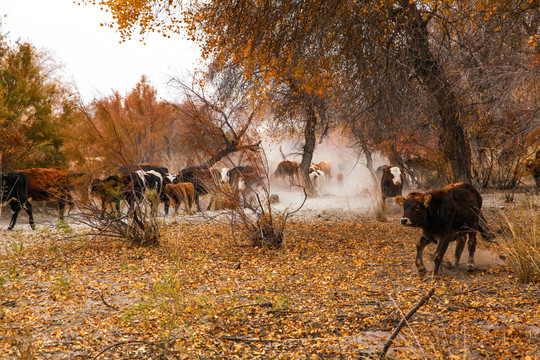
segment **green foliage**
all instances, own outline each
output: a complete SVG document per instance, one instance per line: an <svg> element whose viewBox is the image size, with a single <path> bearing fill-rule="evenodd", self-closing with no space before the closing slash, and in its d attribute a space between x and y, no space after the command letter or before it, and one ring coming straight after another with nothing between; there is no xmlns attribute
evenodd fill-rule
<svg viewBox="0 0 540 360"><path fill-rule="evenodd" d="M75 112L75 102L67 87L56 74L58 68L45 52L40 52L32 44L18 41L13 44L8 43L5 36L0 35L0 153L2 153L2 166L3 170L62 165L66 160L62 152L63 139L66 126L71 120Z"/></svg>
<svg viewBox="0 0 540 360"><path fill-rule="evenodd" d="M58 231L62 231L65 234L71 234L74 232L73 230L68 223L64 220L59 220L58 224L57 224L56 228Z"/></svg>

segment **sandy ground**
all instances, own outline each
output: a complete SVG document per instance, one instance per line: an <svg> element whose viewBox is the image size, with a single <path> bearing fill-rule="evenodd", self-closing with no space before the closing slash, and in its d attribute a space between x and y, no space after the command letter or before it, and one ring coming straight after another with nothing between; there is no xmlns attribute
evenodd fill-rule
<svg viewBox="0 0 540 360"><path fill-rule="evenodd" d="M374 216L377 204L376 196L373 191L366 188L355 187L348 185L339 188L335 183L319 189L320 197L305 199L304 193L297 188L280 185L272 187L272 194L279 196L279 203L273 204L273 209L282 212L295 212L293 216L306 219L325 216L351 217ZM528 202L533 198L537 206L540 204L540 196L531 197L530 195L521 193L516 194L516 200L514 204L505 202L504 193L491 191L483 194L483 208L489 211L510 207ZM57 214L57 205L53 203L34 203L34 218L38 229L56 229L58 225ZM386 213L387 221L397 221L401 216L401 210L392 199L387 199L386 206ZM22 210L18 218L14 231L24 233L32 231L26 212ZM11 211L7 205L0 209L0 238L6 230L11 218ZM66 222L72 227L78 227L81 212L74 208L66 217ZM174 218L171 210L168 216L164 216L164 207L160 205L160 214L166 222ZM199 215L183 215L181 209L177 218L184 217L190 221L202 217ZM201 204L204 209L208 202L208 197L201 197ZM213 216L220 213L212 210L209 214ZM409 192L414 190L404 190L404 197Z"/></svg>
<svg viewBox="0 0 540 360"><path fill-rule="evenodd" d="M273 209L279 212L295 212L289 219L294 220L308 221L321 218L327 221L339 221L343 219L359 219L366 216L375 217L376 201L373 192L363 188L349 186L345 188L332 184L320 189L320 197L305 199L304 194L299 189L281 185L272 187L272 194L276 194L279 198L279 203L273 205ZM41 233L44 239L52 232L58 231L61 227L57 219L57 210L55 204L34 203L34 217L38 228L34 232L28 224L28 217L24 210L20 213L14 232L18 234L17 239L23 243L39 240ZM539 196L532 197L528 194L516 194L516 200L515 204L505 202L504 192L487 192L483 194L484 204L484 212L497 214L498 210L529 202L533 198L537 205L540 203ZM475 257L478 269L486 269L497 266L503 263L498 254L483 249L480 242ZM179 213L176 217L171 213L166 217L163 212L163 205L160 209L162 219L166 222L172 222L185 221L189 222L208 221L209 216L214 217L226 212L208 211L204 216L200 214L187 215ZM6 235L8 234L7 227L11 217L11 212L8 206L4 206L1 211L0 234L0 249L2 253L9 250L13 245ZM402 214L401 209L392 199L387 199L385 222L398 222ZM89 227L80 223L81 212L75 209L65 218L71 229L78 230L83 230ZM461 262L466 264L467 250L464 250ZM202 207L206 206L208 199L202 197ZM447 252L447 256L453 253L453 243ZM432 263L426 262L427 269L431 270ZM435 251L429 246L426 252ZM405 190L405 195L412 190Z"/></svg>

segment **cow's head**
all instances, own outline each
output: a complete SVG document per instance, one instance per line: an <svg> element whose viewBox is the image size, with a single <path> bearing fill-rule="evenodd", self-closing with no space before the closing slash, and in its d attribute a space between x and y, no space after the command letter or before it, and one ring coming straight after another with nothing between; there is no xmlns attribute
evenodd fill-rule
<svg viewBox="0 0 540 360"><path fill-rule="evenodd" d="M431 194L424 194L420 192L414 192L407 195L407 199L402 196L396 196L395 201L401 206L403 206L404 211L403 215L401 219L401 224L405 226L422 227L427 224L427 209L430 203L431 199Z"/></svg>
<svg viewBox="0 0 540 360"><path fill-rule="evenodd" d="M394 185L401 185L402 183L402 173L400 168L396 166L392 166L394 167L388 167L383 170L386 173L392 176L392 181Z"/></svg>

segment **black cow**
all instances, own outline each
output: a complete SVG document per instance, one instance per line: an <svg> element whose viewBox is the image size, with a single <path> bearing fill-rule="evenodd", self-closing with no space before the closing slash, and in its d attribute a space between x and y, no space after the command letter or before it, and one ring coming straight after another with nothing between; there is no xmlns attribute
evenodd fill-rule
<svg viewBox="0 0 540 360"><path fill-rule="evenodd" d="M396 166L387 166L382 169L381 178L380 182L382 198L383 206L384 206L386 198L391 197L401 196L402 194L404 179L403 174L400 168Z"/></svg>
<svg viewBox="0 0 540 360"><path fill-rule="evenodd" d="M7 229L12 230L16 223L19 214L22 208L24 208L28 215L29 219L29 223L33 230L35 227L32 210L32 206L28 200L28 183L26 175L27 174L11 172L12 173L0 173L0 190L2 203L9 203L12 211L12 216L11 221Z"/></svg>
<svg viewBox="0 0 540 360"><path fill-rule="evenodd" d="M174 181L175 184L189 182L194 185L195 198L195 202L199 211L201 210L200 208L199 197L211 193L216 186L217 188L220 177L220 173L216 170L205 166L192 166L181 170L177 175ZM213 195L212 196L208 209L210 209L215 199Z"/></svg>
<svg viewBox="0 0 540 360"><path fill-rule="evenodd" d="M406 199L401 196L396 196L396 202L404 207L404 213L400 223L405 226L418 227L422 229L422 235L417 244L416 265L420 273L425 273L426 270L422 260L422 253L425 246L431 242L438 243L434 258L434 275L438 274L440 265L448 246L450 242L457 240L453 266L457 266L468 235L468 244L469 254L467 270L474 271L474 255L476 248L476 232L479 231L485 236L484 230L480 224L481 214L482 198L478 191L469 183L456 183L441 189L431 191L427 193L416 192L408 194Z"/></svg>

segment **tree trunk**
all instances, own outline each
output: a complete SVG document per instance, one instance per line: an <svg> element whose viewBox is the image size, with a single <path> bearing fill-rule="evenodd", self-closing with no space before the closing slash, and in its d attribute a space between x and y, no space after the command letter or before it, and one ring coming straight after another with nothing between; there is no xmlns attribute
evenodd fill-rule
<svg viewBox="0 0 540 360"><path fill-rule="evenodd" d="M366 166L370 174L375 188L377 193L379 193L380 188L378 179L377 178L376 173L373 166L373 162L372 153L370 149L365 145L365 141L361 141L361 148L363 152L366 157Z"/></svg>
<svg viewBox="0 0 540 360"><path fill-rule="evenodd" d="M312 102L306 105L306 110L307 120L305 126L304 133L305 143L302 156L302 160L299 167L301 177L305 186L307 195L310 196L315 196L317 195L313 186L309 178L309 168L312 162L313 155L316 143L316 137L315 132L317 123L317 119L314 108Z"/></svg>
<svg viewBox="0 0 540 360"><path fill-rule="evenodd" d="M433 56L430 49L429 36L427 25L430 19L424 21L422 12L415 5L407 0L405 7L409 12L410 19L408 29L411 42L410 49L412 53L416 75L426 88L427 92L434 97L438 106L438 129L444 158L451 170L451 181L456 182L463 181L472 182L471 169L471 151L461 121L461 115L463 111L450 84L444 75L441 65Z"/></svg>

